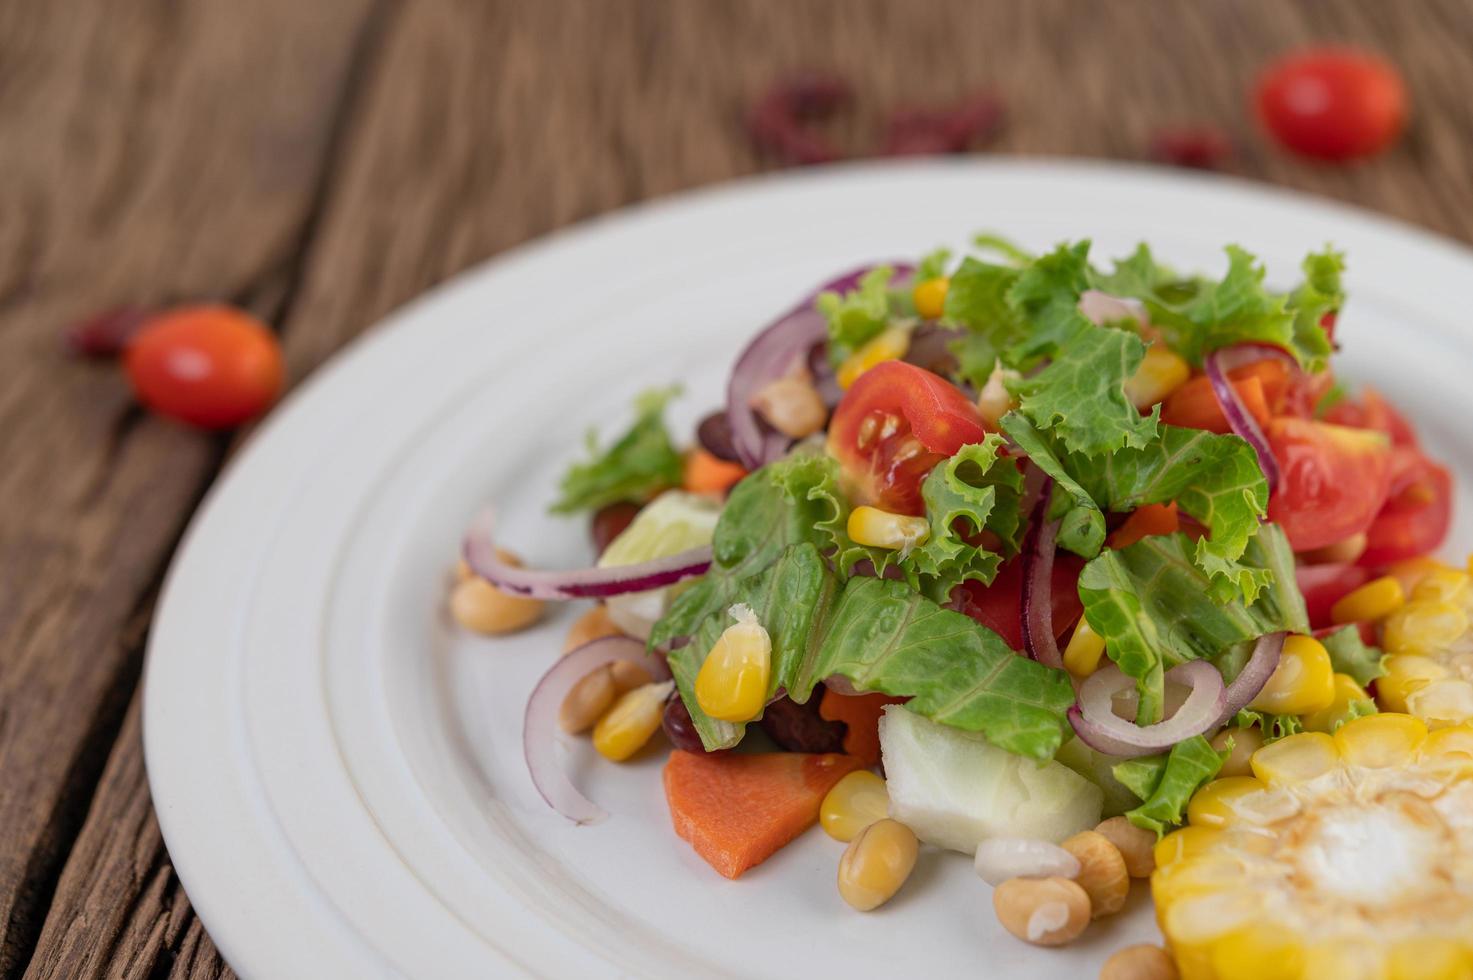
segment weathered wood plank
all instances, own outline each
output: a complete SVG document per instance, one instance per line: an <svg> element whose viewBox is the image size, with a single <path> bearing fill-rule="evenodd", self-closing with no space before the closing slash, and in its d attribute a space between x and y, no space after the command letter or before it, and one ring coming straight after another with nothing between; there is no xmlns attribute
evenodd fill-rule
<svg viewBox="0 0 1473 980"><path fill-rule="evenodd" d="M355 39L368 5L360 0L113 4L60 1L0 5L0 338L0 631L0 916L0 975L14 972L29 958L60 874L136 685L142 648L121 629L148 607L150 592L187 517L218 466L225 442L146 417L134 409L119 371L64 360L57 343L61 324L112 304L227 295L274 317L312 205Z"/></svg>
<svg viewBox="0 0 1473 980"><path fill-rule="evenodd" d="M341 125L342 147L325 178L326 112L340 101L353 30L333 26L363 16L361 3L188 6L128 13L93 3L71 17L0 7L0 172L23 177L0 189L0 360L33 365L49 353L49 324L108 301L207 291L281 304L292 374L300 377L389 310L462 268L524 240L620 204L765 168L739 126L742 107L773 78L802 68L831 68L856 81L859 103L834 129L849 146L873 145L890 106L947 101L974 89L994 89L1008 101L1009 125L992 148L1002 152L1138 158L1160 124L1215 122L1239 144L1232 170L1379 208L1466 239L1473 238L1469 86L1473 81L1473 19L1459 2L1164 4L1150 0L895 4L881 0L540 0L536 3L424 1L392 8L392 28ZM31 967L34 976L219 975L222 967L168 870L148 808L134 713L126 718L94 797L91 791L136 674L137 643L114 639L130 608L146 622L145 592L190 500L212 471L212 444L153 423L135 424L115 377L50 363L25 389L0 384L0 457L29 459L21 475L0 473L0 500L23 486L21 519L0 513L6 561L0 565L0 771L22 774L24 799L53 801L50 812L0 799L0 821L30 813L30 833L0 843L0 911L33 909L10 882L47 881L25 867L54 869L92 798ZM1408 139L1383 158L1351 168L1320 168L1272 151L1257 132L1246 98L1255 70L1275 51L1318 40L1349 40L1385 50L1408 74L1418 119ZM48 764L41 736L22 738L16 724L50 724L58 703L91 706L86 749ZM36 405L75 417L68 428L10 428ZM221 87L246 91L245 122L198 118L222 109ZM68 74L109 90L102 113ZM318 137L312 153L274 158L310 130ZM144 478L165 464L175 469L160 488ZM45 703L12 718L23 697ZM306 204L315 173L326 193Z"/></svg>

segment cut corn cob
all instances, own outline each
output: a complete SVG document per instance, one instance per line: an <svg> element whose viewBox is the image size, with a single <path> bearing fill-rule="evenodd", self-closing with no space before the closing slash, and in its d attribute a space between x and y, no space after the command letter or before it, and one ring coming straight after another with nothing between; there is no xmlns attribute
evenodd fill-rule
<svg viewBox="0 0 1473 980"><path fill-rule="evenodd" d="M1473 725L1449 726L1429 735L1423 722L1405 714L1382 714L1350 720L1332 735L1310 731L1267 745L1252 757L1253 778L1221 779L1201 789L1188 807L1192 825L1165 837L1157 846L1152 885L1159 923L1185 977L1215 980L1242 978L1467 978L1473 974Z"/></svg>
<svg viewBox="0 0 1473 980"><path fill-rule="evenodd" d="M1376 680L1377 703L1385 710L1410 712L1434 728L1473 720L1473 592L1473 577L1461 570L1437 564L1424 570L1411 590L1409 600L1386 618L1382 625L1381 642L1388 655L1384 663L1386 674Z"/></svg>

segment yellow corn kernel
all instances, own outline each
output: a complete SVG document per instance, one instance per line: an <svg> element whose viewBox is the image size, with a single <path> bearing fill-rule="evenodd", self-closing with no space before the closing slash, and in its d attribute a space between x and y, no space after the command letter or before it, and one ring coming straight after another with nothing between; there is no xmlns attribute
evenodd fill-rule
<svg viewBox="0 0 1473 980"><path fill-rule="evenodd" d="M1303 715L1301 719L1304 728L1311 732L1331 733L1340 724L1348 720L1352 702L1369 700L1369 694L1349 674L1335 673L1333 677L1334 699L1329 706L1321 710Z"/></svg>
<svg viewBox="0 0 1473 980"><path fill-rule="evenodd" d="M1283 926L1267 922L1257 922L1221 938L1212 945L1212 961L1220 980L1298 980L1303 973L1304 950L1298 936Z"/></svg>
<svg viewBox="0 0 1473 980"><path fill-rule="evenodd" d="M730 608L730 615L737 621L724 631L707 655L697 675L694 687L698 705L711 717L734 723L752 720L760 714L766 703L771 675L771 639L749 606L738 604Z"/></svg>
<svg viewBox="0 0 1473 980"><path fill-rule="evenodd" d="M851 510L847 523L847 531L850 538L861 545L905 552L925 542L929 535L929 524L926 518L892 513L867 505L862 505Z"/></svg>
<svg viewBox="0 0 1473 980"><path fill-rule="evenodd" d="M913 870L918 853L918 840L913 832L903 824L886 817L866 827L849 844L840 862L838 873L838 890L845 901L858 911L869 911L888 901L900 888Z"/></svg>
<svg viewBox="0 0 1473 980"><path fill-rule="evenodd" d="M1461 723L1473 717L1473 683L1460 677L1449 677L1435 680L1408 695L1406 699L1409 713L1422 720L1431 728L1440 728Z"/></svg>
<svg viewBox="0 0 1473 980"><path fill-rule="evenodd" d="M1319 732L1302 732L1266 745L1258 750L1251 759L1251 767L1255 776L1270 786L1306 782L1340 765L1339 752L1334 740L1330 735Z"/></svg>
<svg viewBox="0 0 1473 980"><path fill-rule="evenodd" d="M1467 573L1438 564L1425 572L1411 590L1410 595L1412 600L1436 600L1460 604L1464 602L1470 579Z"/></svg>
<svg viewBox="0 0 1473 980"><path fill-rule="evenodd" d="M867 770L858 770L845 775L824 797L820 811L820 825L829 836L841 842L849 842L869 825L888 816L889 798L884 779Z"/></svg>
<svg viewBox="0 0 1473 980"><path fill-rule="evenodd" d="M1163 919L1164 930L1171 939L1174 948L1179 944L1195 947L1204 947L1234 930L1248 926L1262 917L1262 904L1259 898L1241 885L1243 867L1240 862L1237 866L1238 883L1222 883L1210 889L1184 894L1180 899L1171 901ZM1214 976L1209 972L1202 976Z"/></svg>
<svg viewBox="0 0 1473 980"><path fill-rule="evenodd" d="M1469 954L1469 950L1455 940L1444 938L1420 937L1414 940L1401 941L1391 948L1388 959L1386 977L1390 980L1466 980L1473 975L1473 958Z"/></svg>
<svg viewBox="0 0 1473 980"><path fill-rule="evenodd" d="M1186 826L1162 836L1155 846L1154 855L1157 867L1162 868L1181 860L1196 856L1207 851L1222 837L1222 829L1204 826Z"/></svg>
<svg viewBox="0 0 1473 980"><path fill-rule="evenodd" d="M1222 827L1237 820L1236 803L1243 798L1266 789L1265 783L1255 777L1226 777L1209 783L1194 795L1188 806L1188 823L1193 826Z"/></svg>
<svg viewBox="0 0 1473 980"><path fill-rule="evenodd" d="M1292 635L1285 640L1279 663L1268 681L1249 705L1250 709L1275 714L1305 714L1319 711L1330 706L1334 699L1333 667L1327 650L1317 639L1303 635Z"/></svg>
<svg viewBox="0 0 1473 980"><path fill-rule="evenodd" d="M1449 671L1444 665L1428 657L1408 654L1388 655L1383 661L1384 675L1376 680L1377 702L1382 711L1407 712L1409 696L1432 682L1449 676Z"/></svg>
<svg viewBox="0 0 1473 980"><path fill-rule="evenodd" d="M837 372L837 379L841 388L848 389L865 372L883 362L902 358L908 350L910 339L909 333L902 329L893 327L887 329L866 343L844 360Z"/></svg>
<svg viewBox="0 0 1473 980"><path fill-rule="evenodd" d="M913 289L912 298L918 315L925 319L936 319L942 316L950 280L946 277L934 277L918 283Z"/></svg>
<svg viewBox="0 0 1473 980"><path fill-rule="evenodd" d="M645 684L624 694L594 727L593 744L599 753L612 761L624 761L640 750L660 727L666 701L675 686L673 681Z"/></svg>
<svg viewBox="0 0 1473 980"><path fill-rule="evenodd" d="M1340 727L1332 737L1345 765L1369 768L1405 767L1415 759L1419 748L1428 735L1427 727L1422 721L1409 715L1397 713L1383 713L1353 720Z"/></svg>
<svg viewBox="0 0 1473 980"><path fill-rule="evenodd" d="M1147 350L1140 365L1132 376L1124 384L1125 396L1139 409L1143 411L1162 401L1174 390L1189 379L1191 370L1187 362L1161 343L1153 343Z"/></svg>
<svg viewBox="0 0 1473 980"><path fill-rule="evenodd" d="M1379 980L1385 976L1385 952L1373 942L1361 941L1337 936L1332 939L1314 944L1305 949L1304 980Z"/></svg>
<svg viewBox="0 0 1473 980"><path fill-rule="evenodd" d="M1405 600L1402 584L1395 576L1384 576L1367 583L1342 597L1331 608L1331 620L1338 625L1363 621L1376 621L1384 618L1401 607Z"/></svg>
<svg viewBox="0 0 1473 980"><path fill-rule="evenodd" d="M1387 652L1395 654L1438 654L1466 633L1469 624L1467 615L1462 608L1449 602L1433 599L1421 599L1407 603L1386 619L1383 631L1383 643Z"/></svg>
<svg viewBox="0 0 1473 980"><path fill-rule="evenodd" d="M1093 674L1098 667L1105 649L1105 640L1091 628L1086 619L1081 617L1063 653L1063 663L1069 673L1079 678L1087 677Z"/></svg>
<svg viewBox="0 0 1473 980"><path fill-rule="evenodd" d="M1422 765L1441 772L1460 773L1473 773L1473 723L1464 723L1432 731L1419 747L1419 758Z"/></svg>

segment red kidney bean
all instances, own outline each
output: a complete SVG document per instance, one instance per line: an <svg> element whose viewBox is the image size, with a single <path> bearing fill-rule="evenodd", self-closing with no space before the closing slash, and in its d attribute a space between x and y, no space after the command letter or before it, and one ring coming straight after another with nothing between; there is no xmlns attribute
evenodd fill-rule
<svg viewBox="0 0 1473 980"><path fill-rule="evenodd" d="M1221 130L1208 126L1194 126L1162 129L1156 132L1150 141L1149 156L1158 162L1195 169L1218 169L1232 153L1231 142Z"/></svg>
<svg viewBox="0 0 1473 980"><path fill-rule="evenodd" d="M729 420L724 410L710 413L699 424L697 430L697 440L704 449L720 459L739 463L739 458L732 443L732 435Z"/></svg>
<svg viewBox="0 0 1473 980"><path fill-rule="evenodd" d="M673 746L686 751L702 753L706 752L700 736L695 727L692 719L678 691L672 693L666 704L662 718L662 727Z"/></svg>
<svg viewBox="0 0 1473 980"><path fill-rule="evenodd" d="M590 532L595 551L599 556L616 537L626 529L641 509L640 505L627 502L621 502L608 505L595 512L590 521Z"/></svg>
<svg viewBox="0 0 1473 980"><path fill-rule="evenodd" d="M763 729L778 745L789 751L821 753L842 751L846 727L843 723L825 720L817 712L822 693L818 691L806 704L799 704L786 697L781 697L767 705L760 723Z"/></svg>

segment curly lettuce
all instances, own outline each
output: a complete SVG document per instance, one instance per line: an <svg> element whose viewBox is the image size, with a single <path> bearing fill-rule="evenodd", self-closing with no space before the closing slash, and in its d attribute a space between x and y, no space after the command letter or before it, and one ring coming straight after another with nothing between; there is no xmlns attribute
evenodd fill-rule
<svg viewBox="0 0 1473 980"><path fill-rule="evenodd" d="M591 430L586 438L590 460L571 466L562 479L559 498L551 507L552 513L569 514L623 502L641 503L665 489L680 485L684 460L673 444L664 420L664 407L681 392L678 386L646 391L635 400L636 418L632 426L607 449L599 451L596 434Z"/></svg>

